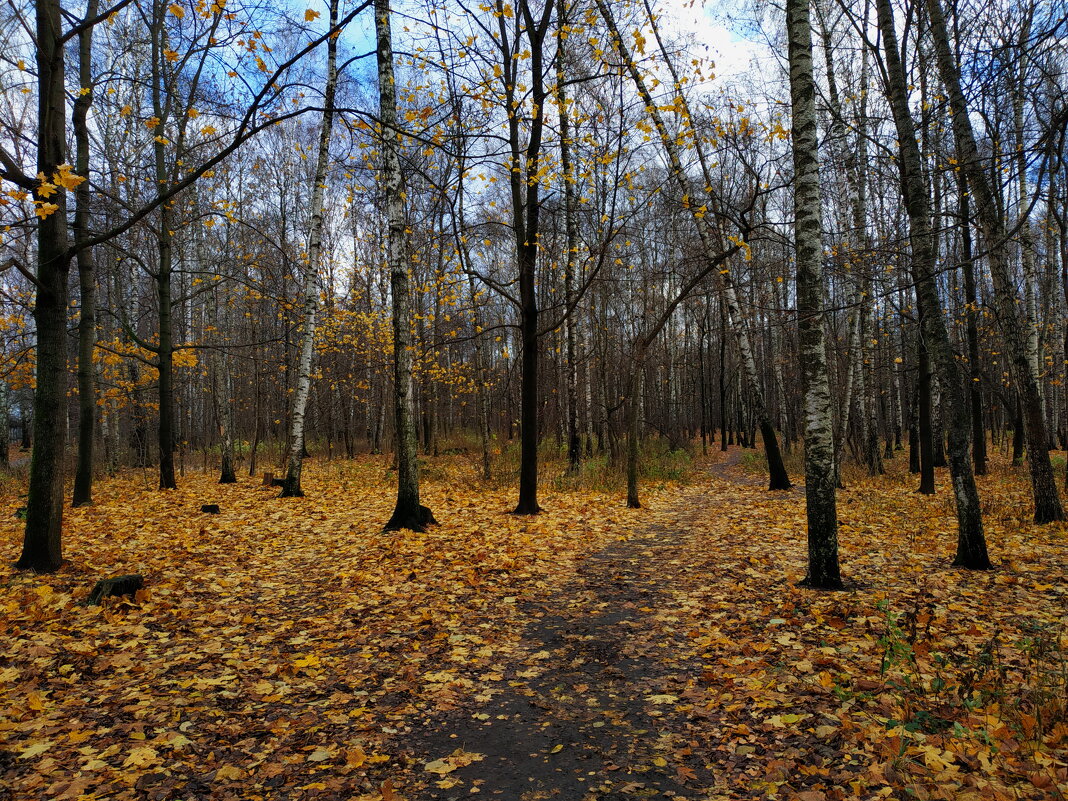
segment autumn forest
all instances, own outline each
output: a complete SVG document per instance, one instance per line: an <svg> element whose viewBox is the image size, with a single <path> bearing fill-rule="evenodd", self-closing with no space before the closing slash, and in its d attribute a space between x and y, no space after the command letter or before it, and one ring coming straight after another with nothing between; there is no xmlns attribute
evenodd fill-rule
<svg viewBox="0 0 1068 801"><path fill-rule="evenodd" d="M0 745L0 801L121 799L598 800L1064 799L1068 793L1068 392L1068 12L1059 0L312 0L14 0L0 9Z"/></svg>

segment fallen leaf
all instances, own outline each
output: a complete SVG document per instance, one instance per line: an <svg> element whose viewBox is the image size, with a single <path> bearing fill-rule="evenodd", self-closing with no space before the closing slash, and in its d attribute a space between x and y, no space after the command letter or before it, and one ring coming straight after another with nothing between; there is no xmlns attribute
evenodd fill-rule
<svg viewBox="0 0 1068 801"><path fill-rule="evenodd" d="M679 701L679 696L668 694L658 694L646 696L646 700L653 704L658 705L674 704Z"/></svg>
<svg viewBox="0 0 1068 801"><path fill-rule="evenodd" d="M131 750L129 754L123 763L123 767L128 768L137 768L156 763L159 761L159 755L153 747L149 746L138 746Z"/></svg>
<svg viewBox="0 0 1068 801"><path fill-rule="evenodd" d="M33 744L20 753L19 758L22 759L29 759L38 756L48 750L54 745L54 741L41 741Z"/></svg>

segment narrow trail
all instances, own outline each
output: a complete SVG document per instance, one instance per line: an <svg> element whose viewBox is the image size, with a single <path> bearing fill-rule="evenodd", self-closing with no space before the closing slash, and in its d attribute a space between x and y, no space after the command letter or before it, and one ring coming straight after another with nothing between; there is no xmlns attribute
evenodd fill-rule
<svg viewBox="0 0 1068 801"><path fill-rule="evenodd" d="M519 651L498 666L497 681L483 688L478 709L462 708L433 715L411 735L411 758L434 767L433 760L448 759L461 767L439 775L426 774L431 783L418 797L446 801L470 797L470 793L516 801L551 799L582 801L644 798L706 798L711 787L722 786L716 775L733 769L730 759L710 753L705 740L722 722L723 713L704 704L708 684L714 681L691 646L695 634L678 622L687 618L672 587L707 581L694 568L693 552L708 530L699 522L713 512L722 493L710 492L710 483L732 493L747 493L764 482L738 469L742 453L734 450L707 469L707 478L679 492L669 510L651 511L643 527L580 562L574 578L554 592L519 605L525 624Z"/></svg>
<svg viewBox="0 0 1068 801"><path fill-rule="evenodd" d="M671 625L670 598L664 589L683 564L691 533L684 523L688 512L701 507L701 492L689 489L680 499L678 526L655 524L584 559L574 580L553 595L526 604L522 611L527 622L518 659L501 667L501 680L484 694L490 696L478 710L454 710L413 736L427 761L462 749L485 757L457 770L428 791L426 798L451 799L465 797L476 786L482 795L512 799L608 799L650 796L690 798L695 789L713 784L713 774L686 736L697 719L674 710L701 665L679 657L686 634Z"/></svg>
<svg viewBox="0 0 1068 801"><path fill-rule="evenodd" d="M769 482L766 472L747 472L741 468L742 458L745 453L759 454L759 451L731 447L727 452L720 452L722 459L708 466L708 472L720 479L731 484L742 486L766 489ZM775 492L771 497L790 498L792 492L804 493L803 475L791 475L792 486L790 491L784 492Z"/></svg>
<svg viewBox="0 0 1068 801"><path fill-rule="evenodd" d="M739 469L742 459L743 449L733 448L720 454L722 458L708 467L709 473L725 481L736 484L751 486L756 486L766 483L763 478L744 474Z"/></svg>
<svg viewBox="0 0 1068 801"><path fill-rule="evenodd" d="M621 801L635 799L838 801L884 797L942 783L945 792L916 797L965 798L962 789L978 781L967 745L944 747L951 736L966 737L967 709L939 691L906 691L934 630L917 628L914 661L888 662L887 642L910 636L894 630L895 620L916 620L950 633L939 648L955 648L977 666L992 635L975 626L991 608L998 608L1009 626L1021 630L1010 606L992 603L1015 578L957 572L945 557L944 532L931 539L924 528L904 547L886 547L902 528L902 509L865 489L843 491L841 507L847 572L871 581L842 593L816 593L797 587L805 566L804 487L768 492L763 477L745 469L743 452L735 448L706 467L693 485L666 496L619 527L620 538L549 580L549 590L518 602L519 644L496 655L496 662L459 707L429 711L407 731L405 756L416 775L414 784L405 784L405 798L457 801L474 795L515 801ZM943 612L928 599L938 592L943 601ZM1031 574L1047 569L1032 557ZM963 616L963 598L974 611Z"/></svg>

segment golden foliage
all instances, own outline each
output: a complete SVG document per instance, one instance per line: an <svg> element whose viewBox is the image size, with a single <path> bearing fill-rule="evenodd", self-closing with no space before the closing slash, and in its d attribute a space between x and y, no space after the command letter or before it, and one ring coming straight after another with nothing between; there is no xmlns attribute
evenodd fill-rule
<svg viewBox="0 0 1068 801"><path fill-rule="evenodd" d="M393 478L384 459L309 464L303 479L308 498L283 500L257 482L217 486L213 476L187 476L180 490L161 493L135 473L99 484L96 505L68 513L67 552L74 561L57 575L37 577L7 570L0 595L0 737L9 753L4 780L33 798L137 798L208 786L215 797L313 799L325 793L371 800L425 797L430 784L449 789L493 769L472 741L436 753L414 754L411 730L431 720L488 719L491 699L513 692L551 705L569 700L617 738L642 743L623 719L635 703L657 724L642 764L623 759L597 779L631 793L661 769L692 789L702 780L688 762L696 753L716 778L699 797L1006 799L1046 799L1068 785L1068 713L1064 702L1066 527L1029 524L1026 479L1004 466L980 481L995 572L973 573L949 567L956 531L951 497L918 497L898 458L889 477L855 480L839 495L843 570L857 584L842 593L815 593L795 586L804 573L804 493L769 493L741 465L713 464L684 489L669 485L643 498L648 509L626 510L616 495L579 491L544 494L545 514L531 518L508 515L514 492L489 488L472 478L473 465L452 456L430 462L422 497L443 523L424 534L381 532L393 503ZM625 580L648 589L649 605L632 605L620 657L651 670L617 709L596 709L589 686L564 687L557 699L534 692L553 685L553 671L573 670L552 647L532 653L522 638L541 617L602 610L611 588L621 577L592 575L607 548L631 566ZM146 575L146 588L133 600L108 599L100 608L78 605L99 577L134 572ZM0 518L9 554L17 548L21 523L10 514L20 502L12 488ZM572 748L561 741L547 748L546 758L565 759ZM199 513L206 500L222 506L220 516Z"/></svg>

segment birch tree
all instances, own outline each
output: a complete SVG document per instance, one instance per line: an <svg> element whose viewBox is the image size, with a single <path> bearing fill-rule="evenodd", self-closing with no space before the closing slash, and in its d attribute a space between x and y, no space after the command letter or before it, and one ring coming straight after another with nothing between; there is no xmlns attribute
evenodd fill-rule
<svg viewBox="0 0 1068 801"><path fill-rule="evenodd" d="M307 404L311 386L315 334L320 290L318 280L322 249L324 195L329 161L329 152L333 123L337 76L337 36L330 36L327 41L327 67L324 91L324 107L318 143L316 164L310 206L310 221L303 298L303 327L295 390L291 412L286 474L279 497L302 497L301 477L305 446L305 429ZM335 29L338 18L338 0L329 0L329 30Z"/></svg>
<svg viewBox="0 0 1068 801"><path fill-rule="evenodd" d="M797 302L798 330L802 380L805 456L806 508L808 539L808 571L803 583L811 588L838 589L842 587L838 558L835 455L830 387L827 365L824 328L822 259L823 255L815 90L813 72L809 0L787 0L786 8L792 121Z"/></svg>

